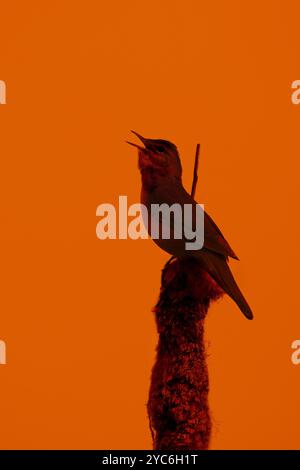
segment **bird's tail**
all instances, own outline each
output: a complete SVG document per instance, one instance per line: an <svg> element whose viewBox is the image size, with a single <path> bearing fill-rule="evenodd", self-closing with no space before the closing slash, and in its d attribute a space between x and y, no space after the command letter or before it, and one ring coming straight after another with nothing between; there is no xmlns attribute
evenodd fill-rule
<svg viewBox="0 0 300 470"><path fill-rule="evenodd" d="M205 256L205 259L203 260L207 270L211 276L224 291L233 299L247 319L253 319L253 314L250 307L242 293L239 288L231 272L226 260L217 255L211 254Z"/></svg>

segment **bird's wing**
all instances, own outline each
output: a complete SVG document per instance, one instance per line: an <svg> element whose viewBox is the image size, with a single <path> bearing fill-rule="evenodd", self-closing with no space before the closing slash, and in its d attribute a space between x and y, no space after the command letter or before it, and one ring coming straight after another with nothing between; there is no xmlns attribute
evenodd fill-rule
<svg viewBox="0 0 300 470"><path fill-rule="evenodd" d="M222 254L225 256L229 256L235 259L239 259L228 243L224 237L222 233L211 217L205 212L204 215L205 239L204 244L205 248L206 248L217 253ZM221 252L220 250L221 247Z"/></svg>
<svg viewBox="0 0 300 470"><path fill-rule="evenodd" d="M253 318L253 314L250 307L241 291L238 286L228 265L224 258L216 254L207 252L201 254L198 251L198 256L201 257L201 262L205 269L210 275L218 284L236 303L239 307L242 312L247 318L251 320Z"/></svg>
<svg viewBox="0 0 300 470"><path fill-rule="evenodd" d="M221 255L227 258L228 256L238 260L238 258L224 237L221 231L209 215L204 211L204 248ZM181 183L175 184L174 182L166 187L157 189L155 200L160 203L164 202L170 205L178 203L182 206L185 204L191 204L195 207L197 203L184 188Z"/></svg>

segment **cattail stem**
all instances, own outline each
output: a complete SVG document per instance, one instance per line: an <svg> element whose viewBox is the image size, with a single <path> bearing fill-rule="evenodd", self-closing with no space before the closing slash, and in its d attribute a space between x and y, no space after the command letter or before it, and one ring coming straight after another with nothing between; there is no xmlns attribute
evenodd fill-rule
<svg viewBox="0 0 300 470"><path fill-rule="evenodd" d="M198 143L196 147L195 159L194 163L193 180L191 191L191 196L194 200L197 185L198 179L198 172L199 160L200 148L200 144Z"/></svg>
<svg viewBox="0 0 300 470"><path fill-rule="evenodd" d="M204 323L210 301L217 298L221 295L221 291L216 284L206 272L202 270L197 260L190 258L182 260L176 259L166 265L162 273L161 291L158 302L154 310L159 339L155 364L152 370L151 382L147 407L153 442L153 448L157 450L199 450L208 448L211 429L211 423L208 404L208 395L209 387L204 340Z"/></svg>

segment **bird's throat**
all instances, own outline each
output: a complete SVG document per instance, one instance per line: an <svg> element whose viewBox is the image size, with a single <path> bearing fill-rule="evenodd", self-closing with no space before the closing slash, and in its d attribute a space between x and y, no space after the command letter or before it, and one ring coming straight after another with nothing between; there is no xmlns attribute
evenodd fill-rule
<svg viewBox="0 0 300 470"><path fill-rule="evenodd" d="M144 189L149 192L150 192L154 191L159 184L164 175L162 172L160 172L152 167L148 167L141 170L142 179L142 183L143 189Z"/></svg>

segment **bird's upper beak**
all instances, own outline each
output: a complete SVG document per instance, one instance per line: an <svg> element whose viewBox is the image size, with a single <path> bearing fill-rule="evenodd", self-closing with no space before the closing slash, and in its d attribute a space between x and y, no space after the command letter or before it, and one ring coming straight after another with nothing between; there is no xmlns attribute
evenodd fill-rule
<svg viewBox="0 0 300 470"><path fill-rule="evenodd" d="M141 150L145 150L145 149L147 146L147 140L149 140L145 138L136 132L132 130L130 131L137 136L141 141L144 145L146 147L143 147L135 143L129 142L131 141L125 141L129 144L136 147Z"/></svg>

